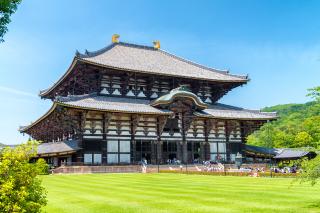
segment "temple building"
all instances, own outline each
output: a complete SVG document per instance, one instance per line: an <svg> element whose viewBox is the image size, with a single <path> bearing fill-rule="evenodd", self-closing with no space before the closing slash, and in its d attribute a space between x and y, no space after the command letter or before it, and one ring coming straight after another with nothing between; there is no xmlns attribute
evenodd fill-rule
<svg viewBox="0 0 320 213"><path fill-rule="evenodd" d="M201 162L206 160L230 162L234 162L237 153L246 154L245 149L246 137L265 123L276 118L276 114L250 110L218 103L221 98L234 88L244 85L249 81L247 76L234 75L226 71L210 68L176 56L160 49L160 42L156 41L153 46L146 46L121 42L118 35L114 35L109 46L94 52L76 53L70 66L63 76L53 85L49 88L40 92L40 98L53 100L52 107L41 117L30 125L21 127L20 132L29 134L31 138L42 142L38 149L38 156L45 158L50 164L59 165L63 162L70 164L93 165L120 164L136 164L142 160L146 160L151 164L165 163L169 160L177 160L183 163Z"/></svg>

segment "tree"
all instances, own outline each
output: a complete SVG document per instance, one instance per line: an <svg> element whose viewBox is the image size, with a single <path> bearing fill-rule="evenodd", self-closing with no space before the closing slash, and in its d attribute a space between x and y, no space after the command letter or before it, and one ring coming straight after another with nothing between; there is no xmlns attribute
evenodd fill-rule
<svg viewBox="0 0 320 213"><path fill-rule="evenodd" d="M3 39L4 35L8 30L7 25L11 22L10 17L17 9L18 4L22 3L21 2L21 0L0 0L0 43L4 41Z"/></svg>
<svg viewBox="0 0 320 213"><path fill-rule="evenodd" d="M308 96L315 100L316 101L320 102L320 86L315 87L307 90L310 92L306 95Z"/></svg>
<svg viewBox="0 0 320 213"><path fill-rule="evenodd" d="M296 147L316 147L316 143L314 143L313 139L309 133L304 131L300 132L295 136L294 142L296 145Z"/></svg>
<svg viewBox="0 0 320 213"><path fill-rule="evenodd" d="M299 177L300 178L302 182L309 182L313 185L317 183L317 182L320 177L320 155L317 156L317 157L311 160L308 160L306 159L301 163L303 171Z"/></svg>
<svg viewBox="0 0 320 213"><path fill-rule="evenodd" d="M41 179L37 176L41 174L46 166L44 161L42 160L32 163L30 161L36 154L36 143L30 140L28 143L12 148L7 147L2 150L0 158L0 212L5 212L9 213L14 212L20 212L37 213L41 211L41 207L46 204L46 191L41 185Z"/></svg>

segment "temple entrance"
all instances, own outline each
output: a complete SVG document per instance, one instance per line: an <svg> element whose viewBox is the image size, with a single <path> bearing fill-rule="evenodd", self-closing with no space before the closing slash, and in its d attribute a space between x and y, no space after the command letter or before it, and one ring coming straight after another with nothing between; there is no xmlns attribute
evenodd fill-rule
<svg viewBox="0 0 320 213"><path fill-rule="evenodd" d="M163 161L166 163L171 164L175 164L182 160L180 159L178 159L177 148L177 142L175 141L163 141L162 152L163 150Z"/></svg>
<svg viewBox="0 0 320 213"><path fill-rule="evenodd" d="M188 163L199 163L201 162L200 155L200 142L196 141L188 141Z"/></svg>
<svg viewBox="0 0 320 213"><path fill-rule="evenodd" d="M150 141L137 140L136 143L136 161L139 162L146 160L149 165L151 163L152 149L152 142Z"/></svg>
<svg viewBox="0 0 320 213"><path fill-rule="evenodd" d="M200 157L199 153L194 153L194 155L193 160L194 158L193 162L196 163L200 163Z"/></svg>
<svg viewBox="0 0 320 213"><path fill-rule="evenodd" d="M177 157L176 153L173 153L169 154L169 155L168 159L173 160L177 158Z"/></svg>
<svg viewBox="0 0 320 213"><path fill-rule="evenodd" d="M149 153L142 153L141 158L142 161L145 161L146 160L148 164L151 163L151 154Z"/></svg>

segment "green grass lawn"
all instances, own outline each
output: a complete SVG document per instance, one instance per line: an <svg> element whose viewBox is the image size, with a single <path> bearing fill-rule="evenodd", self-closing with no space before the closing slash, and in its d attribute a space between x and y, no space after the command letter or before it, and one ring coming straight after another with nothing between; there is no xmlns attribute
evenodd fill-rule
<svg viewBox="0 0 320 213"><path fill-rule="evenodd" d="M48 212L68 213L101 212L126 212L124 213L137 212L147 213L154 212L273 212L320 212L320 186L311 187L307 184L292 183L292 179L278 178L225 177L175 174L87 174L85 175L52 175L43 177L43 183L48 191L48 204L44 210Z"/></svg>

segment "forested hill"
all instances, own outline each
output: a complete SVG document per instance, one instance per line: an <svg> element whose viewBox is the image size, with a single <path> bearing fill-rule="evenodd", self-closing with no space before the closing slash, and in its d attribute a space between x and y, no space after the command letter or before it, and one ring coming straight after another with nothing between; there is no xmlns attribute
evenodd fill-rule
<svg viewBox="0 0 320 213"><path fill-rule="evenodd" d="M298 147L313 147L317 148L320 143L320 103L315 101L302 104L292 104L278 105L270 107L267 107L261 110L268 112L275 111L278 113L279 119L270 123L266 124L258 131L248 137L248 144L263 146L280 148L287 147L293 148Z"/></svg>

